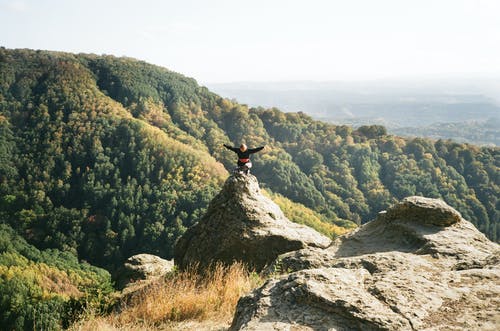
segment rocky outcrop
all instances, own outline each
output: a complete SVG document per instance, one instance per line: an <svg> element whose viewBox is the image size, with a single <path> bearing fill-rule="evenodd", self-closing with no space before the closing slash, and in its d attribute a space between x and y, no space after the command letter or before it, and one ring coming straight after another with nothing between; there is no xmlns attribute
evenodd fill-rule
<svg viewBox="0 0 500 331"><path fill-rule="evenodd" d="M339 238L327 249L309 248L283 254L268 268L267 273L290 272L271 279L251 294L240 299L231 329L236 330L463 330L496 330L500 324L500 246L490 241L456 211L439 200L416 197L410 197L397 204L354 232Z"/></svg>
<svg viewBox="0 0 500 331"><path fill-rule="evenodd" d="M174 251L174 261L182 269L194 264L204 268L217 261L229 264L235 261L240 261L259 271L266 265L275 260L277 256L283 253L302 249L309 246L326 248L332 241L309 227L297 224L288 220L277 205L261 193L257 179L251 175L236 175L229 177L220 193L212 200L204 217L196 224L187 230L185 234L177 241Z"/></svg>
<svg viewBox="0 0 500 331"><path fill-rule="evenodd" d="M162 276L173 270L174 264L172 260L166 260L154 255L148 254L137 254L127 259L120 271L117 281L118 288L123 288L130 284L140 280L146 280Z"/></svg>
<svg viewBox="0 0 500 331"><path fill-rule="evenodd" d="M441 200L415 196L405 198L401 203L397 204L390 208L384 213L387 220L402 220L413 221L417 223L439 226L448 226L458 222L461 220L461 214Z"/></svg>

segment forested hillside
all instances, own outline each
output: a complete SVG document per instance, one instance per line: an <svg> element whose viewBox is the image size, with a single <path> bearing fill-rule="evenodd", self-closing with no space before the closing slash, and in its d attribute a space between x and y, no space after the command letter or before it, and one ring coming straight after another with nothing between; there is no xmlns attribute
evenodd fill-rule
<svg viewBox="0 0 500 331"><path fill-rule="evenodd" d="M405 139L389 135L382 126L367 126L354 130L347 126L337 126L313 120L302 113L284 113L276 109L251 108L217 96L191 79L165 69L129 58L23 50L0 49L0 219L38 248L54 248L73 253L82 259L111 270L130 255L145 251L170 259L175 239L199 218L234 164L235 154L222 148L222 144L245 142L251 146L267 145L266 150L253 156L255 176L283 204L292 204L294 215L313 215L319 221L344 226L368 221L395 201L409 195L419 195L442 198L493 240L500 238L498 202L499 192L499 149L478 147L441 140Z"/></svg>
<svg viewBox="0 0 500 331"><path fill-rule="evenodd" d="M106 271L92 266L86 263L79 263L76 256L70 253L52 249L41 251L30 245L6 224L0 224L0 324L2 330L55 330L78 318L81 310L87 308L96 309L105 308L106 296L113 291L110 274Z"/></svg>

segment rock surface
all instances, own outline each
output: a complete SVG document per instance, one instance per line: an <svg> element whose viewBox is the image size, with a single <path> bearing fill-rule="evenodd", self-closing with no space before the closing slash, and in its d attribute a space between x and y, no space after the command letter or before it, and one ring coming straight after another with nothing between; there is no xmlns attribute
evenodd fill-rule
<svg viewBox="0 0 500 331"><path fill-rule="evenodd" d="M123 288L132 283L141 280L146 280L162 276L173 270L174 262L171 260L166 260L154 255L148 254L137 254L127 259L120 273L117 283L119 288Z"/></svg>
<svg viewBox="0 0 500 331"><path fill-rule="evenodd" d="M258 271L271 262L280 254L301 249L309 246L326 248L332 241L309 227L294 223L288 220L277 205L268 198L261 194L257 179L251 175L234 175L229 177L220 193L212 200L206 213L200 221L190 228L186 232L176 243L174 251L174 261L182 269L197 263L202 269L218 261L229 264L235 261L241 261Z"/></svg>
<svg viewBox="0 0 500 331"><path fill-rule="evenodd" d="M411 197L392 207L373 221L366 224L354 232L339 238L327 249L309 248L283 254L267 269L268 273L290 272L269 280L260 288L240 300L230 330L497 330L500 323L500 246L490 241L469 222L461 218L459 213L440 200Z"/></svg>

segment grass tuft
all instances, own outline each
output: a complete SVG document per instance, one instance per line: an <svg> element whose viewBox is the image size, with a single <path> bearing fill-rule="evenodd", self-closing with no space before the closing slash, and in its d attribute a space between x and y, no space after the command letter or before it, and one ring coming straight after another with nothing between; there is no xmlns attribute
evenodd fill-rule
<svg viewBox="0 0 500 331"><path fill-rule="evenodd" d="M163 330L168 325L180 326L187 323L226 324L230 322L234 313L238 299L262 283L261 278L254 273L248 271L242 263L235 263L229 267L218 263L205 273L199 273L195 267L185 271L177 271L165 278L158 279L132 295L122 303L119 311L104 317L88 317L74 326L73 330L91 330L97 328L105 330L131 330L139 327L145 330L161 326Z"/></svg>

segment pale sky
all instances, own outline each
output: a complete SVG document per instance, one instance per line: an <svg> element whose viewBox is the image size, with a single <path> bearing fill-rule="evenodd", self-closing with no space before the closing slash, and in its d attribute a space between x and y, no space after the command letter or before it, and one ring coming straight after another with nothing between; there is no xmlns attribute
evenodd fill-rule
<svg viewBox="0 0 500 331"><path fill-rule="evenodd" d="M365 80L413 76L471 74L500 74L500 0L260 0L144 0L140 1L122 0L0 0L0 45L9 48L25 48L129 56L162 66L194 78L201 83L244 81L332 80Z"/></svg>

